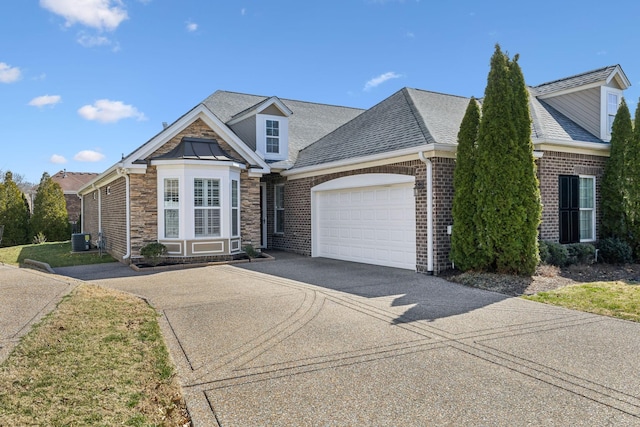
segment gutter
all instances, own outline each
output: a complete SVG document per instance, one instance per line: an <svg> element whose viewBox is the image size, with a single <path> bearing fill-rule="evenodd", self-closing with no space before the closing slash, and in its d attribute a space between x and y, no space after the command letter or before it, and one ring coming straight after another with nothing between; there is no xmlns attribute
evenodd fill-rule
<svg viewBox="0 0 640 427"><path fill-rule="evenodd" d="M433 168L431 160L425 156L424 151L420 151L418 154L420 160L426 164L427 209L427 272L430 276L434 274L434 263L433 244L434 240L433 235L433 176L432 178Z"/></svg>
<svg viewBox="0 0 640 427"><path fill-rule="evenodd" d="M121 259L125 260L129 259L131 255L131 244L130 221L130 177L127 169L123 168L119 168L117 172L119 176L125 176L125 207L126 216L125 220L126 226L126 252Z"/></svg>

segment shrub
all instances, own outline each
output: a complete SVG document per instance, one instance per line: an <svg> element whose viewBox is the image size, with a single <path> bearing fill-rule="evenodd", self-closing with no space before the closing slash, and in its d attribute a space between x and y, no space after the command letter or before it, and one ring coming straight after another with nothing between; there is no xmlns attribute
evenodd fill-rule
<svg viewBox="0 0 640 427"><path fill-rule="evenodd" d="M571 264L582 264L591 262L593 260L595 253L595 246L587 243L576 243L572 244L566 245L569 255Z"/></svg>
<svg viewBox="0 0 640 427"><path fill-rule="evenodd" d="M599 259L606 263L615 264L619 264L632 262L633 259L632 254L632 250L629 244L625 241L616 237L612 237L610 238L603 239L598 243L599 255Z"/></svg>
<svg viewBox="0 0 640 427"><path fill-rule="evenodd" d="M157 242L151 242L141 248L140 253L153 267L159 264L162 258L166 253L167 250L165 245L161 243Z"/></svg>
<svg viewBox="0 0 640 427"><path fill-rule="evenodd" d="M548 246L548 242L540 241L539 244L539 251L540 263L543 264L550 264L550 254Z"/></svg>
<svg viewBox="0 0 640 427"><path fill-rule="evenodd" d="M243 249L246 254L250 259L255 258L259 256L259 252L250 244L247 244Z"/></svg>
<svg viewBox="0 0 640 427"><path fill-rule="evenodd" d="M549 258L548 263L559 267L564 267L570 264L570 260L568 248L563 245L558 243L552 242L547 242L546 244L548 248L549 254Z"/></svg>

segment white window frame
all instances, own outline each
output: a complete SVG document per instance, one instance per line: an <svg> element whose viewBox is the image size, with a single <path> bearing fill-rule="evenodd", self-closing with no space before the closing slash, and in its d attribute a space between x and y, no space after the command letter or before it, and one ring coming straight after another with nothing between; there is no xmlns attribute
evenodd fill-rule
<svg viewBox="0 0 640 427"><path fill-rule="evenodd" d="M163 200L163 212L162 233L165 238L180 238L180 179L177 177L165 177L162 182L163 182L162 194ZM177 211L177 216L175 217L176 223L171 226L178 230L175 235L167 233L167 223L168 217L167 212L171 212L173 211ZM167 200L168 182L175 183L175 188L171 189L176 191L176 200Z"/></svg>
<svg viewBox="0 0 640 427"><path fill-rule="evenodd" d="M265 119L265 152L269 155L276 154L280 154L280 120L272 119ZM272 146L272 149L270 149L270 141ZM273 148L275 142L275 151Z"/></svg>
<svg viewBox="0 0 640 427"><path fill-rule="evenodd" d="M231 202L230 206L231 212L230 219L231 217L231 237L238 237L240 234L240 189L239 180L235 179L231 179Z"/></svg>
<svg viewBox="0 0 640 427"><path fill-rule="evenodd" d="M579 201L580 209L580 220L581 222L582 213L591 211L591 238L583 238L582 233L582 229L581 225L579 226L580 238L580 242L592 242L596 240L596 177L589 175L579 175L580 183L579 182L580 203ZM591 193L593 197L592 204L592 208L583 207L582 202L582 185L583 179L592 179L592 186Z"/></svg>
<svg viewBox="0 0 640 427"><path fill-rule="evenodd" d="M610 120L610 115L615 116L620 105L623 93L622 90L617 89L605 86L601 86L601 121L600 126L601 140L609 141L611 137L611 128L612 120ZM617 98L617 104L616 111L611 112L609 106L609 95L615 95Z"/></svg>
<svg viewBox="0 0 640 427"><path fill-rule="evenodd" d="M222 234L222 191L221 180L214 178L204 178L197 177L193 179L193 223L194 227L193 234L196 239L201 238L220 237ZM202 183L202 196L196 193L199 181ZM202 216L202 224L198 225L198 217L200 213ZM198 203L197 203L200 198L203 199Z"/></svg>
<svg viewBox="0 0 640 427"><path fill-rule="evenodd" d="M282 116L263 114L257 114L256 121L256 152L266 160L286 160L288 156L288 117ZM267 121L278 121L278 152L267 152L267 138L275 137L267 135Z"/></svg>
<svg viewBox="0 0 640 427"><path fill-rule="evenodd" d="M284 205L285 193L285 188L284 184L275 184L274 187L274 234L280 235L284 234L285 224L285 209ZM279 202L279 192L283 193L282 194L282 203ZM279 224L282 223L281 230ZM282 221L280 222L279 218L282 218Z"/></svg>

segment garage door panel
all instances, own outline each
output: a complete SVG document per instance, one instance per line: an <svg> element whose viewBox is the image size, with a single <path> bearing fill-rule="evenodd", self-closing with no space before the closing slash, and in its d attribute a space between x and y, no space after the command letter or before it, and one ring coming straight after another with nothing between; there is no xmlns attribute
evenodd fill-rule
<svg viewBox="0 0 640 427"><path fill-rule="evenodd" d="M413 194L413 183L396 185L323 191L318 192L315 199L317 204L313 220L316 225L317 235L317 252L313 255L410 269L415 269L415 202Z"/></svg>

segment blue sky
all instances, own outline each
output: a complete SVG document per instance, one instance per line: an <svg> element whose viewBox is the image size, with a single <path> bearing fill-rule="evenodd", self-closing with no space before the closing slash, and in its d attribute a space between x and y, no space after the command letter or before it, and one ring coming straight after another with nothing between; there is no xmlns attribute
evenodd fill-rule
<svg viewBox="0 0 640 427"><path fill-rule="evenodd" d="M29 181L38 182L43 172L55 173L65 167L68 171L101 172L157 134L165 121L171 123L218 89L307 101L364 108L371 107L404 86L465 96L482 97L495 42L511 55L518 53L527 84L534 85L613 64L620 64L633 85L625 94L633 115L640 92L640 34L636 17L640 16L640 1L623 0L614 5L588 0L520 2L509 1L345 0L304 1L208 0L5 0L0 7L0 167L23 175Z"/></svg>

